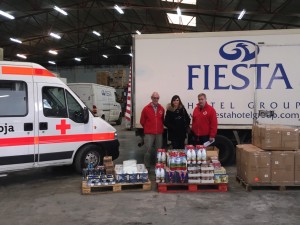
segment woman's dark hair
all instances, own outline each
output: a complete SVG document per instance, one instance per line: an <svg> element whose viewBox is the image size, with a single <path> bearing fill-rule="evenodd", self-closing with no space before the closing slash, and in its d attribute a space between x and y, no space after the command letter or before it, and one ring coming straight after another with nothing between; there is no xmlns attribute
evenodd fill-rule
<svg viewBox="0 0 300 225"><path fill-rule="evenodd" d="M179 108L183 107L183 105L179 96L178 95L174 95L171 99L171 106L174 107L173 101L177 99L179 100Z"/></svg>

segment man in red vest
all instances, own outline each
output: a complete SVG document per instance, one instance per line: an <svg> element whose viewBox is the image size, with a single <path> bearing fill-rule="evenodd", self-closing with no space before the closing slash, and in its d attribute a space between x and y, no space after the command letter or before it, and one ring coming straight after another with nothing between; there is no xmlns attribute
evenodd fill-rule
<svg viewBox="0 0 300 225"><path fill-rule="evenodd" d="M150 164L151 156L155 153L157 149L162 148L163 140L164 125L163 124L165 111L163 107L158 103L160 95L156 92L153 92L151 96L151 102L143 108L141 115L140 122L144 129L144 134L145 134L144 138L146 151L144 157L145 166L149 169L150 169ZM155 145L155 149L153 153L153 145Z"/></svg>
<svg viewBox="0 0 300 225"><path fill-rule="evenodd" d="M203 93L202 93L198 95L198 102L199 102L193 112L192 123L192 143L190 144L197 145L201 145L206 142L208 141L213 142L217 133L217 127L218 125L216 113L215 109L207 103L207 99L205 94Z"/></svg>

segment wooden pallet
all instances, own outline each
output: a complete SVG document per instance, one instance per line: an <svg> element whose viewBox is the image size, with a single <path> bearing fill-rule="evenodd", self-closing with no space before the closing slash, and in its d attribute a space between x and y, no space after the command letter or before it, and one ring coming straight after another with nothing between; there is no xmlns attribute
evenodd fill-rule
<svg viewBox="0 0 300 225"><path fill-rule="evenodd" d="M290 190L300 190L300 184L287 183L285 184L263 184L259 183L255 184L249 184L239 176L236 176L236 180L245 188L245 190L249 192L255 189L256 190L277 190L281 191Z"/></svg>
<svg viewBox="0 0 300 225"><path fill-rule="evenodd" d="M190 192L227 192L228 190L228 183L224 183L204 184L195 184L179 183L175 184L169 183L159 183L158 182L157 187L158 192L165 193L171 193Z"/></svg>
<svg viewBox="0 0 300 225"><path fill-rule="evenodd" d="M104 185L88 186L86 181L82 181L82 194L89 194L108 193L112 193L128 191L150 191L151 189L151 182L149 181L145 183L119 183L111 185Z"/></svg>

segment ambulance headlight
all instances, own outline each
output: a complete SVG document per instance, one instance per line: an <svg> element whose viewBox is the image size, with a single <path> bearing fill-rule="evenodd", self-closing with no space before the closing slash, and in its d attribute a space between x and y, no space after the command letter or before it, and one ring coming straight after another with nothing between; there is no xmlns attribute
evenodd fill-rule
<svg viewBox="0 0 300 225"><path fill-rule="evenodd" d="M116 131L114 134L115 141L117 138L118 140L118 135Z"/></svg>

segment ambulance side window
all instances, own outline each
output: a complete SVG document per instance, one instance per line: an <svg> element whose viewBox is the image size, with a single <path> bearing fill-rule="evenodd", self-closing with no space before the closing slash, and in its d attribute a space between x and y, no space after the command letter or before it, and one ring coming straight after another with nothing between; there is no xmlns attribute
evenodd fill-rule
<svg viewBox="0 0 300 225"><path fill-rule="evenodd" d="M83 123L83 109L73 96L66 90L66 95L68 107L69 113L69 118L75 122L79 123Z"/></svg>
<svg viewBox="0 0 300 225"><path fill-rule="evenodd" d="M43 105L43 112L45 117L65 118L67 118L67 111L65 97L64 90L63 88L55 87L43 87L42 91Z"/></svg>
<svg viewBox="0 0 300 225"><path fill-rule="evenodd" d="M0 83L0 117L22 116L23 117L27 115L28 113L28 108L27 85L25 82L21 81L9 81L1 80Z"/></svg>

